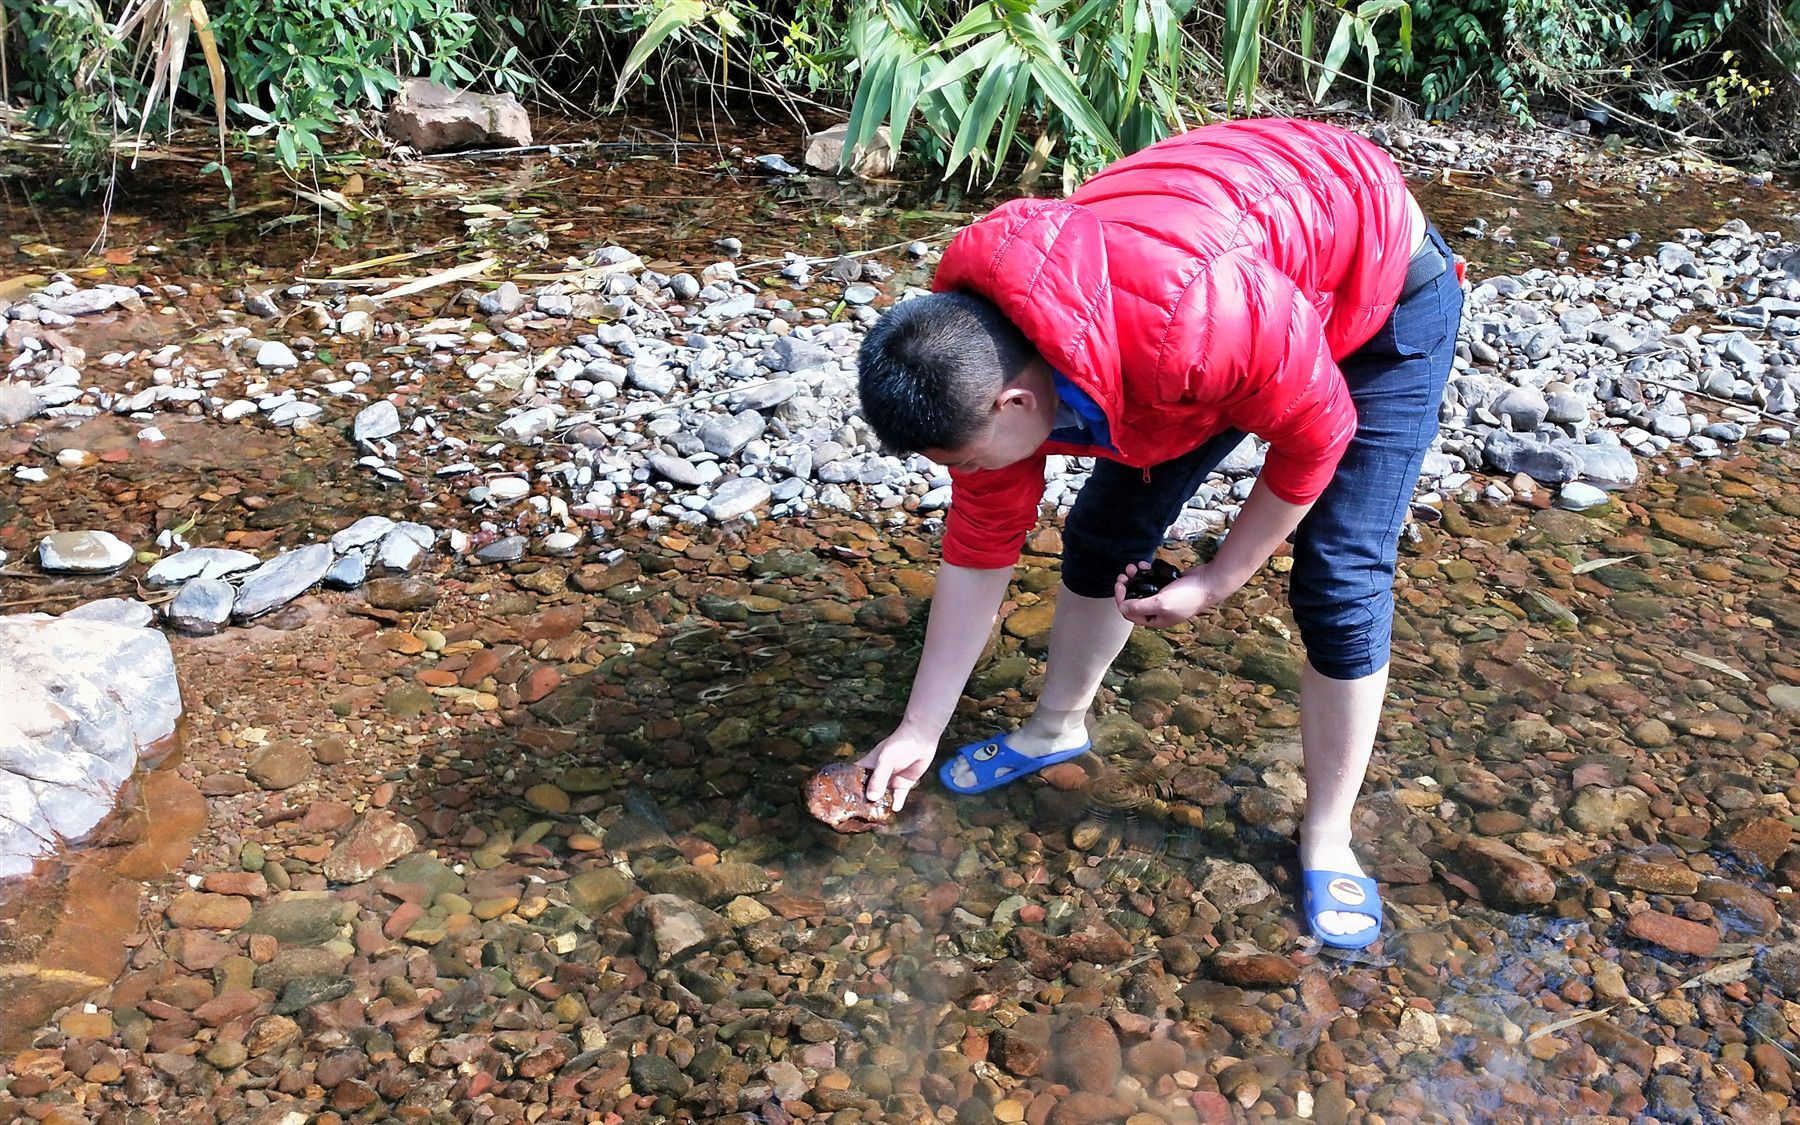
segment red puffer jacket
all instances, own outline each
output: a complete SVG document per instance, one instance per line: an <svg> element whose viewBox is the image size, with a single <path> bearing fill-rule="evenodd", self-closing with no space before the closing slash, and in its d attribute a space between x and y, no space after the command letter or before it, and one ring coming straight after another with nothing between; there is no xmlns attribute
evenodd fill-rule
<svg viewBox="0 0 1800 1125"><path fill-rule="evenodd" d="M947 247L933 282L935 290L970 290L997 304L1050 362L1104 410L1116 452L1047 442L1034 456L1000 470L955 471L943 550L945 562L979 569L1013 566L1038 515L1046 454L1098 455L1145 468L1185 454L1228 427L1254 433L1271 443L1260 481L1285 501L1309 503L1324 489L1356 427L1355 412L1336 362L1374 335L1398 300L1413 244L1409 197L1402 175L1385 151L1352 133L1315 122L1272 119L1213 124L1170 138L1111 165L1065 200L1023 199L1004 204L961 232Z"/></svg>

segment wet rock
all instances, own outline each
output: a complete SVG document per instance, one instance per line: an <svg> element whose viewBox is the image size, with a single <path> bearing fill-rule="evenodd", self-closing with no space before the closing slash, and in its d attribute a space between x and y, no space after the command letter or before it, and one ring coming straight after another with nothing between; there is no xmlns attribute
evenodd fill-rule
<svg viewBox="0 0 1800 1125"><path fill-rule="evenodd" d="M1472 836L1464 840L1457 853L1457 860L1464 874L1481 890L1485 900L1504 909L1527 910L1550 903L1555 898L1556 882L1549 869L1502 841Z"/></svg>
<svg viewBox="0 0 1800 1125"><path fill-rule="evenodd" d="M1607 835L1641 823L1650 816L1650 801L1645 793L1634 786L1617 787L1591 786L1578 792L1567 810L1566 819L1570 826L1580 831L1596 835Z"/></svg>
<svg viewBox="0 0 1800 1125"><path fill-rule="evenodd" d="M1090 912L1082 916L1065 936L1052 936L1040 930L1026 926L1017 927L1009 934L1012 946L1034 976L1050 980L1078 961L1104 965L1116 964L1130 958L1133 945L1102 917Z"/></svg>
<svg viewBox="0 0 1800 1125"><path fill-rule="evenodd" d="M116 570L131 562L135 554L131 547L107 531L68 531L51 533L40 542L38 552L39 564L44 570L54 573L103 573Z"/></svg>
<svg viewBox="0 0 1800 1125"><path fill-rule="evenodd" d="M1713 550L1729 547L1733 542L1732 538L1706 523L1667 511L1658 511L1652 514L1652 523L1660 534L1683 545L1704 550Z"/></svg>
<svg viewBox="0 0 1800 1125"><path fill-rule="evenodd" d="M1692 895L1699 885L1699 875L1684 864L1656 860L1633 856L1620 857L1614 869L1613 880L1618 887L1639 889L1655 894Z"/></svg>
<svg viewBox="0 0 1800 1125"><path fill-rule="evenodd" d="M1766 980L1782 996L1793 1003L1800 994L1800 942L1787 942L1765 947L1757 951L1755 969L1760 978Z"/></svg>
<svg viewBox="0 0 1800 1125"><path fill-rule="evenodd" d="M1130 1112L1129 1103L1097 1093L1077 1090L1056 1101L1045 1119L1048 1125L1108 1125L1125 1120Z"/></svg>
<svg viewBox="0 0 1800 1125"><path fill-rule="evenodd" d="M0 382L0 427L14 426L35 417L45 409L44 402L27 386L10 382Z"/></svg>
<svg viewBox="0 0 1800 1125"><path fill-rule="evenodd" d="M333 559L332 549L327 544L317 543L279 554L245 576L241 583L233 614L238 620L248 620L286 604L320 582L331 566Z"/></svg>
<svg viewBox="0 0 1800 1125"><path fill-rule="evenodd" d="M331 850L323 865L325 875L336 883L358 883L367 880L384 867L410 852L418 841L411 827L386 810L372 809L361 816Z"/></svg>
<svg viewBox="0 0 1800 1125"><path fill-rule="evenodd" d="M283 988L273 1010L276 1015L290 1015L301 1012L317 1004L327 1002L349 994L354 988L354 983L348 976L311 976L290 980Z"/></svg>
<svg viewBox="0 0 1800 1125"><path fill-rule="evenodd" d="M439 601L440 591L434 580L421 575L410 574L399 576L374 578L362 586L362 595L369 604L378 608L397 611L416 611L430 608Z"/></svg>
<svg viewBox="0 0 1800 1125"><path fill-rule="evenodd" d="M565 883L570 903L588 916L596 916L609 910L627 897L633 890L630 880L611 866L588 869L578 873Z"/></svg>
<svg viewBox="0 0 1800 1125"><path fill-rule="evenodd" d="M1075 1017L1057 1035L1054 1042L1054 1053L1059 1062L1059 1073L1069 1084L1079 1090L1102 1094L1111 1094L1123 1067L1121 1044L1112 1025L1102 1017L1085 1015Z"/></svg>
<svg viewBox="0 0 1800 1125"><path fill-rule="evenodd" d="M512 94L482 94L456 90L422 78L407 78L389 110L385 128L395 140L424 154L482 147L518 147L532 144L531 122L524 108Z"/></svg>
<svg viewBox="0 0 1800 1125"><path fill-rule="evenodd" d="M1198 890L1224 917L1232 916L1244 907L1261 902L1273 894L1273 890L1256 869L1248 864L1226 862L1209 858L1204 861L1204 872L1197 881Z"/></svg>
<svg viewBox="0 0 1800 1125"><path fill-rule="evenodd" d="M216 548L191 548L164 557L151 566L144 579L147 586L158 587L178 585L197 578L222 579L257 567L261 561L256 555L240 550Z"/></svg>
<svg viewBox="0 0 1800 1125"><path fill-rule="evenodd" d="M1300 687L1303 658L1289 644L1258 638L1248 638L1237 647L1240 662L1238 673L1248 679L1271 685L1284 690L1298 691Z"/></svg>
<svg viewBox="0 0 1800 1125"><path fill-rule="evenodd" d="M1747 820L1728 831L1725 837L1725 847L1742 862L1764 870L1772 869L1785 853L1792 842L1793 831L1785 821L1769 817L1758 817Z"/></svg>
<svg viewBox="0 0 1800 1125"><path fill-rule="evenodd" d="M997 1031L989 1042L991 1060L1005 1071L1018 1077L1027 1078L1040 1074L1050 1058L1050 1050L1046 1043L1017 1028Z"/></svg>
<svg viewBox="0 0 1800 1125"><path fill-rule="evenodd" d="M870 830L892 821L894 811L887 795L871 803L866 796L868 771L852 763L836 762L824 766L809 778L805 787L805 798L808 810L813 817L839 832L852 833Z"/></svg>
<svg viewBox="0 0 1800 1125"><path fill-rule="evenodd" d="M79 840L109 812L120 785L130 776L142 752L172 734L183 707L168 640L158 631L34 614L0 615L0 668L5 668L7 722L0 725L0 878L26 873L35 858L49 853L62 840Z"/></svg>
<svg viewBox="0 0 1800 1125"><path fill-rule="evenodd" d="M721 940L732 932L730 924L715 912L701 905L673 895L649 895L630 914L629 927L639 941L639 958L646 965L662 966L683 960Z"/></svg>
<svg viewBox="0 0 1800 1125"><path fill-rule="evenodd" d="M633 1088L641 1093L677 1097L686 1093L692 1086L692 1081L673 1060L661 1055L651 1054L641 1054L630 1062L630 1075Z"/></svg>
<svg viewBox="0 0 1800 1125"><path fill-rule="evenodd" d="M185 929L234 930L244 925L251 917L253 906L249 900L237 896L188 891L177 895L166 908L165 914L172 925Z"/></svg>
<svg viewBox="0 0 1800 1125"><path fill-rule="evenodd" d="M1708 879L1699 886L1696 897L1713 908L1715 919L1728 935L1756 937L1771 933L1780 925L1780 912L1772 899L1749 887L1723 879Z"/></svg>
<svg viewBox="0 0 1800 1125"><path fill-rule="evenodd" d="M393 436L401 432L402 426L397 407L388 399L381 399L362 409L355 418L352 427L352 438L358 442L367 442Z"/></svg>
<svg viewBox="0 0 1800 1125"><path fill-rule="evenodd" d="M1214 978L1236 987L1266 989L1287 987L1298 979L1299 970L1292 962L1278 954L1267 952L1242 942L1220 948L1206 964L1209 972Z"/></svg>
<svg viewBox="0 0 1800 1125"><path fill-rule="evenodd" d="M740 896L757 895L769 890L773 884L764 869L753 864L725 861L707 866L680 865L647 873L641 878L645 889L652 893L678 896L710 905L722 904Z"/></svg>
<svg viewBox="0 0 1800 1125"><path fill-rule="evenodd" d="M284 945L317 946L338 937L337 905L332 899L319 895L296 895L255 906L248 920L240 928L246 934L268 934Z"/></svg>
<svg viewBox="0 0 1800 1125"><path fill-rule="evenodd" d="M1699 957L1709 957L1721 942L1719 932L1710 925L1679 918L1656 911L1646 911L1633 916L1626 925L1625 931L1628 935L1676 952Z"/></svg>
<svg viewBox="0 0 1800 1125"><path fill-rule="evenodd" d="M270 744L252 756L246 768L247 775L265 790L280 790L290 788L306 779L312 772L313 760L309 751L292 741L280 740Z"/></svg>

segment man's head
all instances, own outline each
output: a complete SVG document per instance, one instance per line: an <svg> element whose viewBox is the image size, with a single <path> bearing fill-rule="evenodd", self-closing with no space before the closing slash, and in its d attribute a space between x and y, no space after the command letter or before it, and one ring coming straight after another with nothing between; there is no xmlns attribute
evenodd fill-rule
<svg viewBox="0 0 1800 1125"><path fill-rule="evenodd" d="M870 330L859 351L859 383L863 414L885 446L892 451L921 453L933 461L959 468L999 468L1025 458L1046 439L1054 423L1057 400L1049 370L1027 337L991 303L973 294L950 292L917 297L892 307Z"/></svg>

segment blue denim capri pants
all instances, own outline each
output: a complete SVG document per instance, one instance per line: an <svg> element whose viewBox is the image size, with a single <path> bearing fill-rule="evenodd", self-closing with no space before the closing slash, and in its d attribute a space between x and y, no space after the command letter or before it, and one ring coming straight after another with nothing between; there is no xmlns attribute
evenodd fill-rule
<svg viewBox="0 0 1800 1125"><path fill-rule="evenodd" d="M1464 298L1454 269L1448 269L1404 298L1376 334L1339 364L1358 415L1358 428L1327 487L1295 532L1289 601L1312 667L1327 677L1343 680L1366 678L1388 663L1394 604L1393 589L1398 539L1414 494L1423 458L1439 428L1439 406L1451 367ZM1187 454L1144 470L1100 460L1072 507L1064 528L1063 582L1074 594L1111 598L1116 578L1128 563L1149 559L1164 540L1166 531L1209 473L1245 436L1227 429ZM1449 262L1454 260L1439 231L1430 226L1427 239Z"/></svg>

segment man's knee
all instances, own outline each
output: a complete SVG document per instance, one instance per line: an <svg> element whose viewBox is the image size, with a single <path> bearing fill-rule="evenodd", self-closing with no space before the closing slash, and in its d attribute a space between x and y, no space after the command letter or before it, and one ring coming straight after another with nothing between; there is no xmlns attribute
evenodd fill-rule
<svg viewBox="0 0 1800 1125"><path fill-rule="evenodd" d="M1388 663L1392 634L1393 600L1391 590L1382 590L1362 598L1322 601L1311 604L1296 602L1292 608L1300 630L1308 661L1321 675L1338 680L1361 679L1376 672Z"/></svg>

